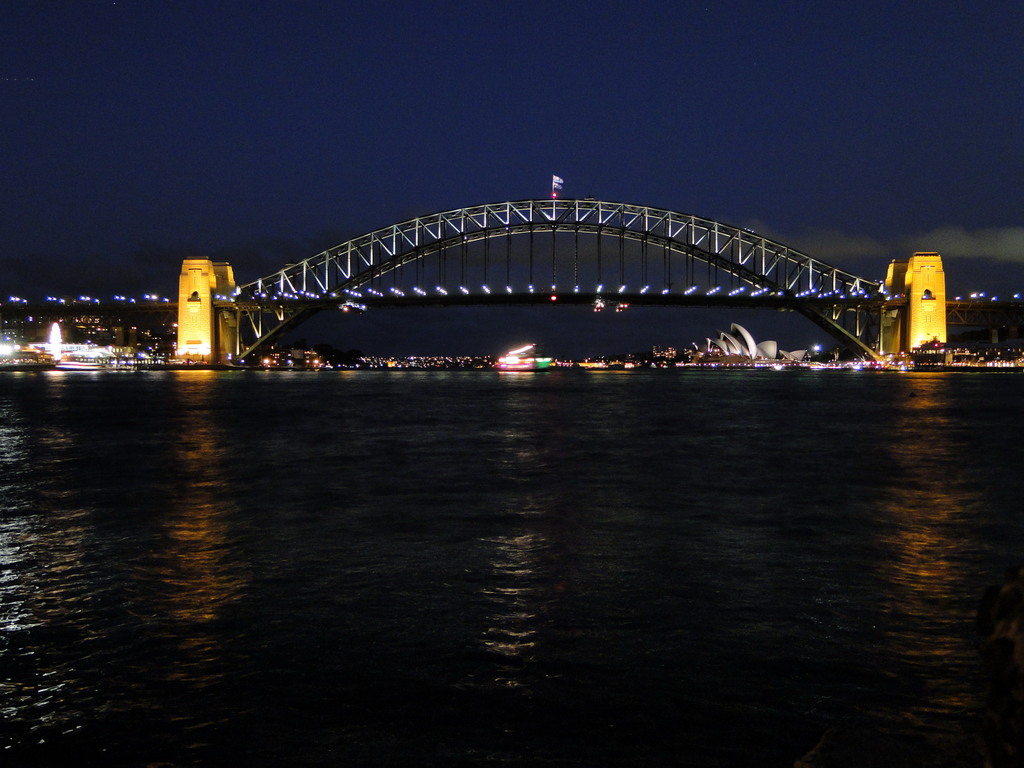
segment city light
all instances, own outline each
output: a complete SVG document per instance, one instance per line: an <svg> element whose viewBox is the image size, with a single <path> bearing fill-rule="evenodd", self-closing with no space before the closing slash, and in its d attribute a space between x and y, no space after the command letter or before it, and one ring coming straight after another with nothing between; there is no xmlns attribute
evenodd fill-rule
<svg viewBox="0 0 1024 768"><path fill-rule="evenodd" d="M622 275L609 287L597 282L593 310L600 311L605 305L605 299L611 298L614 310L619 313L629 306L627 298L642 305L646 296L660 293L661 297L676 296L695 296L699 292L709 297L717 297L715 302L705 302L710 306L729 303L727 299L732 298L735 305L744 304L743 297L773 296L782 300L772 304L781 310L806 309L836 313L854 309L859 313L876 311L885 296L901 303L891 311L911 312L903 306L911 306L922 290L920 282L895 282L887 278L888 284L867 283L870 290L863 290L860 277L852 281L845 275L817 270L804 270L798 274L778 273L773 265L767 274L755 275L733 270L727 265L705 258L699 253L688 253L691 263L686 267L687 287L674 288L668 269L662 276L653 275L652 282L647 282L648 268L655 269L655 260L628 263L620 250L617 274L605 265L605 275ZM366 296L365 303L332 300L333 307L343 312L362 311L375 305L375 299L391 300L380 303L386 306L401 304L393 299L405 297L406 292L426 300L434 296L447 297L450 292L466 297L465 303L472 303L474 294L491 296L491 287L478 279L472 262L464 252L460 281L446 280L442 261L435 270L427 255L412 256L391 243L382 258L392 258L393 264L383 261L375 254L364 263L350 264L335 263L339 274L328 274L313 268L317 265L305 262L301 265L290 265L287 269L252 284L243 291L233 284L219 284L202 294L203 301L230 302L233 296L243 296L252 302L259 302L261 298L282 302L276 308L279 320L286 319L304 306L322 308L317 303L336 296L358 298ZM41 318L47 323L55 317L68 323L69 333L74 333L72 323L81 322L77 318L89 315L89 322L108 327L98 331L124 338L124 323L110 319L118 311L113 305L131 303L136 300L121 293L114 293L105 301L83 293L74 298L63 299L53 295L46 296L46 302L67 304L70 308L59 312L24 312L20 323L34 323ZM512 281L521 281L526 273L526 261L519 262L517 269L508 268L509 281L505 288L507 293L520 301L555 303L569 295L568 289L560 292L556 277L574 275L573 294L579 295L581 285L592 286L591 278L601 275L599 260L597 274L586 272L589 268L583 260L573 264L570 272L552 249L550 267L551 282L545 284L550 290L540 291L540 285L533 282L512 286ZM957 312L985 312L980 305L1000 302L999 296L980 291L969 294L974 306L956 308ZM414 286L404 281L404 274L401 269L417 258L423 263L416 263L417 283L425 273L431 276L424 282ZM944 338L944 334L931 333L926 337L904 331L906 339L894 342L904 347L918 346L922 339ZM543 274L541 267L547 256L546 247L543 252L531 254L530 275L534 274L535 266ZM865 295L874 305L840 306L840 302ZM865 343L876 350L884 347L881 339L883 331L875 328L876 336ZM168 303L175 300L155 293L145 293L144 301ZM221 343L209 344L221 330L203 336L202 349L216 349ZM28 299L11 295L4 310L12 310L13 305L28 304ZM793 287L788 290L772 285L757 285L778 279ZM262 322L244 325L245 333L252 337L257 325L262 329ZM490 237L473 231L466 242L476 242L475 238ZM270 302L258 310L266 317L271 315ZM229 327L242 329L243 323L237 321L245 316L240 314ZM703 267L696 269L700 260L706 261L707 279L702 276ZM315 290L306 290L305 283L311 277L316 286ZM431 279L438 281L431 289L420 287ZM986 317L994 317L998 307L988 307ZM189 335L190 343L198 349L197 336ZM229 353L222 348L217 353L223 361ZM222 318L226 309L221 305L216 308ZM931 300L932 287L922 297ZM162 322L167 329L171 325L165 315ZM488 267L486 257L483 261L484 278ZM915 254L915 258L920 256L937 257L937 254ZM379 290L371 286L371 282L382 283ZM1018 302L1022 294L1015 293L1012 298ZM85 312L80 308L81 304L91 305ZM5 327L4 339L9 341L10 335ZM716 255L724 258L731 258L723 252ZM104 304L94 312L91 306ZM559 233L564 220L558 219ZM458 226L468 227L467 219ZM658 304L656 300L649 300L647 304ZM254 310L240 308L239 313ZM477 286L479 290L469 289L469 285ZM485 303L485 299L479 298L476 303ZM594 288L588 287L583 292L588 293ZM945 295L944 290L933 298ZM556 263L561 271L556 275ZM949 312L955 311L951 302ZM666 299L659 303L673 303ZM155 307L144 308L156 312ZM847 343L840 338L839 345ZM542 260L535 264L534 257ZM179 293L183 298L189 293ZM958 295L955 301L963 301ZM430 259L435 252L429 251Z"/></svg>

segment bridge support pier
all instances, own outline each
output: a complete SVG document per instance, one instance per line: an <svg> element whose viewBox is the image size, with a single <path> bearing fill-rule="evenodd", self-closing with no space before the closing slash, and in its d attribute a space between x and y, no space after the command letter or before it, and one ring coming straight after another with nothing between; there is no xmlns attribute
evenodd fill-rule
<svg viewBox="0 0 1024 768"><path fill-rule="evenodd" d="M237 353L237 322L230 302L219 300L218 296L226 297L234 292L235 284L233 271L229 263L217 262L205 258L183 260L179 282L177 356L181 359L196 362L210 363L227 362ZM222 303L227 306L217 306Z"/></svg>
<svg viewBox="0 0 1024 768"><path fill-rule="evenodd" d="M944 343L946 339L946 301L944 273L940 254L932 252L916 252L906 261L894 260L890 263L885 283L886 292L891 296L905 295L906 299L906 308L883 310L882 351L886 353L909 352L925 343L936 340Z"/></svg>

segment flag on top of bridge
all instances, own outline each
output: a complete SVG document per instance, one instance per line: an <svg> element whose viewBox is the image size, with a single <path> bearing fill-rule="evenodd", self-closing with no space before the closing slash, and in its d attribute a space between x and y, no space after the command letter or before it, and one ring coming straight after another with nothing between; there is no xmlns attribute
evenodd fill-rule
<svg viewBox="0 0 1024 768"><path fill-rule="evenodd" d="M557 192L561 190L564 182L562 178L556 175L552 175L552 198L557 198Z"/></svg>

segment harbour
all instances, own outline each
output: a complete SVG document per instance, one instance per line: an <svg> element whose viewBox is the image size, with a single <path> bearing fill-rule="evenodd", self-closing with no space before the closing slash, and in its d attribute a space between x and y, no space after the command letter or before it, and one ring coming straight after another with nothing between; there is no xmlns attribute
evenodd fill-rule
<svg viewBox="0 0 1024 768"><path fill-rule="evenodd" d="M1020 522L1004 419L1017 397L1017 379L1000 375L782 375L768 370L668 375L644 369L616 377L556 368L542 376L482 376L455 371L297 376L256 371L15 373L0 378L0 489L7 511L0 524L6 715L0 738L12 765L209 764L231 758L252 765L506 764L623 765L737 765L756 752L764 765L790 766L834 727L913 738L976 734L985 685L972 622L981 595L1019 556Z"/></svg>

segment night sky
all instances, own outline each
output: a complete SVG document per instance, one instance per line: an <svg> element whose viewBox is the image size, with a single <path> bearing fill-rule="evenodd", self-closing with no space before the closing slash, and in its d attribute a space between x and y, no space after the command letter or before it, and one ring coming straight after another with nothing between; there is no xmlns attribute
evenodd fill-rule
<svg viewBox="0 0 1024 768"><path fill-rule="evenodd" d="M564 195L661 206L746 227L867 277L881 279L889 260L923 249L943 253L950 293L1024 291L1024 11L1018 3L748 2L244 2L5 0L0 6L0 298L54 294L175 293L181 257L199 254L230 261L242 283L364 232L422 214L482 203L547 196L552 173L565 179ZM527 334L574 355L697 341L739 318L759 339L776 337L784 347L802 347L822 339L811 324L765 311L730 316L695 310L648 310L618 314L538 308L530 310L400 310L361 318L333 317L305 330L310 339L379 352L496 352Z"/></svg>

